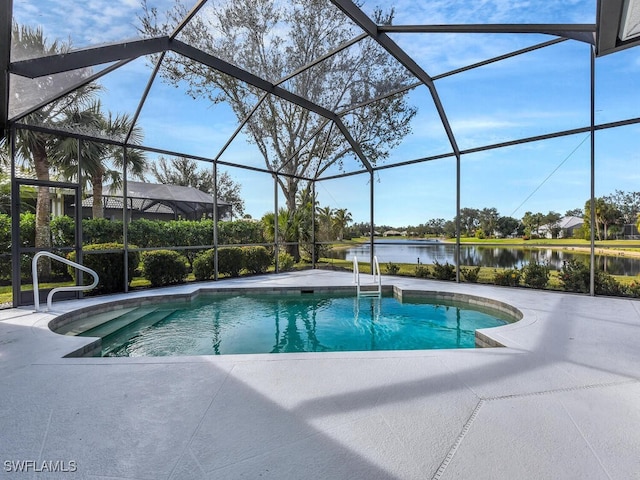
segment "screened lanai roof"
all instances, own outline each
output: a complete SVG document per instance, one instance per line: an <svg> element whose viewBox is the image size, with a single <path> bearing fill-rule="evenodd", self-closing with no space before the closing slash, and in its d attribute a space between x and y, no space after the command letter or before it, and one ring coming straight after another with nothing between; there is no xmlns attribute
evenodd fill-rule
<svg viewBox="0 0 640 480"><path fill-rule="evenodd" d="M203 215L212 214L214 203L212 196L196 188L176 185L155 184L143 182L129 181L127 185L126 193L128 208L146 213L174 214L191 219L199 219ZM109 184L102 193L103 203L105 208L117 209L121 210L123 206L123 189ZM232 205L227 202L218 199L217 204L219 210L229 209ZM92 203L92 195L83 201L83 207L90 207Z"/></svg>
<svg viewBox="0 0 640 480"><path fill-rule="evenodd" d="M470 94L481 79L476 70L543 50L563 49L578 56L594 47L597 57L638 44L638 0L593 1L573 2L560 17L550 6L556 2L538 2L529 6L492 1L469 12L455 2L441 11L428 2L397 5L392 16L382 15L375 2L340 0L305 2L234 2L207 0L147 0L137 4L122 0L88 6L85 2L70 2L72 12L63 12L58 2L18 0L3 3L2 37L10 38L10 21L35 26L46 22L48 39L72 40L67 52L43 56L27 49L8 51L9 42L0 42L0 59L11 74L0 80L0 122L4 127L14 124L86 138L96 138L122 145L134 145L130 131L116 134L43 120L37 114L55 99L70 98L79 87L99 82L108 86L98 95L112 109L127 113L145 132L144 148L161 153L180 155L304 179L328 178L466 154L556 136L591 131L588 108L554 131L541 121L526 130L496 131L492 120L481 137L464 134L474 101L467 102L467 111L448 108L451 97ZM208 143L194 147L188 140L176 146L182 126L174 117L189 115L207 125L206 136L193 127L184 135L207 139ZM507 92L504 105L495 106L500 112L525 108L526 85L515 103ZM393 119L394 108L420 112L387 129L379 128ZM162 84L174 86L175 94L195 99L192 105L175 104ZM521 23L500 23L503 8L516 9ZM293 111L298 118L305 116L304 128L289 129L285 116ZM406 156L402 147L408 143L421 145L420 155ZM83 28L85 18L102 18L93 31ZM242 137L252 149L249 153L235 147ZM223 128L217 122L231 113L234 121ZM465 87L458 86L455 79L466 73L469 80ZM264 51L253 49L254 36L260 36ZM585 68L579 81L588 86L590 72ZM569 115L577 106L556 105ZM278 137L270 136L265 124L279 130ZM296 138L284 147L276 138ZM239 21L232 15L239 12L247 13ZM495 21L473 23L474 17ZM426 125L428 141L420 141ZM443 54L460 49L458 56ZM551 78L549 89L560 83ZM636 117L616 120L638 122ZM132 78L131 88L122 85ZM588 52L582 57L588 66Z"/></svg>

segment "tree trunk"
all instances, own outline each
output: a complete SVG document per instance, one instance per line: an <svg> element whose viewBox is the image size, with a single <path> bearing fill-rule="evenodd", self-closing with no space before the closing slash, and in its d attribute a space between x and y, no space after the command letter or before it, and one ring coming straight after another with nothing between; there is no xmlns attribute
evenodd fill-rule
<svg viewBox="0 0 640 480"><path fill-rule="evenodd" d="M50 199L50 192L49 187L39 186L37 192L36 214L35 227L35 247L50 250L51 246L50 221L51 210ZM44 145L37 145L33 151L34 164L36 173L36 178L41 181L49 181L49 162ZM49 279L51 275L51 264L49 258L42 258L38 264L38 277L40 281Z"/></svg>
<svg viewBox="0 0 640 480"><path fill-rule="evenodd" d="M103 196L103 179L102 175L95 174L91 180L93 193L92 204L92 214L93 218L104 218L104 214L102 202Z"/></svg>

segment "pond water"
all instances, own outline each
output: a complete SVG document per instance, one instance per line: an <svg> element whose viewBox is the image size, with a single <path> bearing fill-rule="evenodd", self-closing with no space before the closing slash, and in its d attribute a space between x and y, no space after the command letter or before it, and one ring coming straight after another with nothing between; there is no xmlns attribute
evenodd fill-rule
<svg viewBox="0 0 640 480"><path fill-rule="evenodd" d="M543 262L548 262L551 268L557 270L561 269L563 262L570 259L575 259L586 262L590 261L588 253L567 252L543 248L511 247L503 247L461 244L460 250L461 265L506 268L519 268L532 261ZM447 243L435 240L396 240L376 239L374 249L381 266L389 262L398 263L431 264L436 260L442 264L446 263L455 264L455 243ZM640 259L620 256L604 256L596 255L596 263L598 268L614 275L623 275L634 276L640 274ZM328 257L352 261L355 255L363 262L368 262L370 257L370 244L366 243L345 249L329 251Z"/></svg>

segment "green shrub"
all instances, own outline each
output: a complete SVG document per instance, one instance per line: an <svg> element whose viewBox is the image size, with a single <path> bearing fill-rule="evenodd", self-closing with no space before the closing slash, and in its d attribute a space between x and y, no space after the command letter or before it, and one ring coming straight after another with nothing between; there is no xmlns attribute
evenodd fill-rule
<svg viewBox="0 0 640 480"><path fill-rule="evenodd" d="M640 297L640 282L633 280L626 288L626 294L633 297Z"/></svg>
<svg viewBox="0 0 640 480"><path fill-rule="evenodd" d="M249 247L242 247L244 268L251 273L257 274L266 272L268 267L272 264L272 257L264 246L253 246Z"/></svg>
<svg viewBox="0 0 640 480"><path fill-rule="evenodd" d="M547 263L530 262L522 268L523 281L526 286L542 289L547 286L550 276L550 269Z"/></svg>
<svg viewBox="0 0 640 480"><path fill-rule="evenodd" d="M436 260L434 260L433 267L433 274L436 279L443 280L456 280L456 271L455 266L448 263L448 260L444 265L440 263Z"/></svg>
<svg viewBox="0 0 640 480"><path fill-rule="evenodd" d="M0 214L0 254L5 253L11 253L11 217L6 214Z"/></svg>
<svg viewBox="0 0 640 480"><path fill-rule="evenodd" d="M75 247L75 222L73 218L64 215L52 218L50 225L53 246L62 247Z"/></svg>
<svg viewBox="0 0 640 480"><path fill-rule="evenodd" d="M218 269L219 273L228 275L232 277L237 277L243 266L243 253L241 248L237 247L226 247L218 249Z"/></svg>
<svg viewBox="0 0 640 480"><path fill-rule="evenodd" d="M600 270L596 270L595 275L595 293L600 295L615 296L622 296L626 294L627 290L612 276Z"/></svg>
<svg viewBox="0 0 640 480"><path fill-rule="evenodd" d="M563 261L563 265L560 271L559 277L563 290L571 292L588 293L590 290L590 267L584 263L574 259L571 259L567 261Z"/></svg>
<svg viewBox="0 0 640 480"><path fill-rule="evenodd" d="M36 223L35 219L36 217L34 213L27 212L20 214L20 242L23 247L35 247L35 227Z"/></svg>
<svg viewBox="0 0 640 480"><path fill-rule="evenodd" d="M295 265L295 261L292 255L286 252L279 252L278 257L278 265L279 271L287 271L292 270L294 265Z"/></svg>
<svg viewBox="0 0 640 480"><path fill-rule="evenodd" d="M400 268L397 264L391 262L387 262L389 263L386 266L386 273L390 275L395 275L399 272Z"/></svg>
<svg viewBox="0 0 640 480"><path fill-rule="evenodd" d="M564 262L559 277L564 290L572 292L585 293L590 293L590 267L586 263L573 259ZM616 281L614 277L600 270L596 270L594 274L594 285L595 293L600 295L617 296L628 295L630 291L628 287L626 288Z"/></svg>
<svg viewBox="0 0 640 480"><path fill-rule="evenodd" d="M88 244L94 244L119 243L123 242L123 222L119 220L112 221L104 218L92 218L82 220L83 238L83 243ZM134 244L136 242L130 242L130 244Z"/></svg>
<svg viewBox="0 0 640 480"><path fill-rule="evenodd" d="M94 270L99 275L99 284L93 292L98 293L109 293L120 292L124 290L124 245L116 243L106 243L104 244L94 244L83 247L83 265ZM129 251L128 258L128 280L131 281L135 271L140 261L140 256L139 252L133 251ZM69 273L75 281L76 278L76 269L72 267L68 267ZM70 252L66 257L75 262L75 252ZM104 250L118 250L115 252L99 252ZM84 274L85 282L87 278L91 278L90 274ZM133 245L129 245L129 248L138 248Z"/></svg>
<svg viewBox="0 0 640 480"><path fill-rule="evenodd" d="M521 271L516 268L514 269L495 270L494 277L494 284L504 286L519 286L521 277Z"/></svg>
<svg viewBox="0 0 640 480"><path fill-rule="evenodd" d="M422 265L417 265L415 271L415 276L418 278L429 278L430 274L430 271L428 266Z"/></svg>
<svg viewBox="0 0 640 480"><path fill-rule="evenodd" d="M164 226L166 222L158 220L138 219L131 222L128 227L128 240L142 248L157 247L165 247L170 245L163 244Z"/></svg>
<svg viewBox="0 0 640 480"><path fill-rule="evenodd" d="M478 283L479 273L482 267L478 266L476 267L464 268L463 266L461 269L461 275L463 280L470 283Z"/></svg>
<svg viewBox="0 0 640 480"><path fill-rule="evenodd" d="M192 271L197 281L214 279L215 269L214 261L215 257L215 249L210 249L203 252L199 253L193 262Z"/></svg>
<svg viewBox="0 0 640 480"><path fill-rule="evenodd" d="M188 272L186 260L182 255L175 251L167 250L146 251L142 255L143 276L155 287L179 283L183 283L186 279Z"/></svg>

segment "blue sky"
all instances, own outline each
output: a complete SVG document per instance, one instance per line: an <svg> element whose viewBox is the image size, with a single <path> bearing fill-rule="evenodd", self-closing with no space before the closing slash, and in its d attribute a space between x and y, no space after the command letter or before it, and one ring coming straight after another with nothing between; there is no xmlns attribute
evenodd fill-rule
<svg viewBox="0 0 640 480"><path fill-rule="evenodd" d="M460 149L464 149L589 125L589 47L581 42L569 41L435 82ZM461 165L462 207L496 207L500 214L521 218L526 211L560 211L584 206L590 192L590 143L587 133L462 156ZM147 145L209 157L214 156L238 125L228 106L190 100L183 90L156 81L140 119ZM375 223L398 226L423 223L432 218L452 219L455 214L456 159L450 158L380 171L373 180ZM62 0L14 0L15 20L21 24L42 25L48 39L70 39L76 48L137 37L136 26L139 0L95 0L91 2ZM394 24L443 23L594 23L596 13L595 0L543 1L396 0ZM391 34L392 39L408 52L431 76L552 39L546 35L425 34ZM608 122L640 116L640 49L636 48L596 59L596 122ZM596 133L596 195L608 195L615 190L640 191L640 125ZM385 163L392 164L451 151L427 89L421 86L410 93L410 101L419 108L410 133ZM113 112L134 112L150 72L148 63L142 58L102 78L104 104ZM369 221L370 177L361 175L317 183L320 206L349 209L355 221ZM257 218L274 208L274 186L270 177L238 169L225 169L241 186L247 212ZM265 166L256 148L239 138L225 153L224 160L261 167ZM162 11L174 2L167 0L150 0L148 4ZM377 2L366 1L362 9L371 14Z"/></svg>

